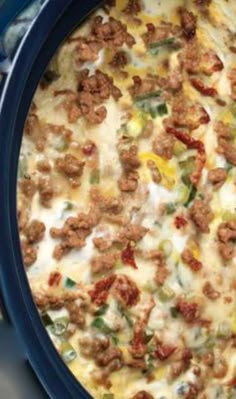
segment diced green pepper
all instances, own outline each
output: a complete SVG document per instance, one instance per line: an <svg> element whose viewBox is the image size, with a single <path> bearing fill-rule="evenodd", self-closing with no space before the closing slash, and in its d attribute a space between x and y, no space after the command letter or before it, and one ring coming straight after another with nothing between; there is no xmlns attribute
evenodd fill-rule
<svg viewBox="0 0 236 399"><path fill-rule="evenodd" d="M63 342L61 346L60 351L62 358L63 359L65 363L69 363L73 361L77 357L77 353L76 352L72 346L69 342Z"/></svg>
<svg viewBox="0 0 236 399"><path fill-rule="evenodd" d="M102 397L102 399L114 399L114 395L111 393L107 393L109 394L104 394Z"/></svg>
<svg viewBox="0 0 236 399"><path fill-rule="evenodd" d="M65 281L65 287L70 289L71 288L75 287L77 283L73 280L71 278L67 277Z"/></svg>

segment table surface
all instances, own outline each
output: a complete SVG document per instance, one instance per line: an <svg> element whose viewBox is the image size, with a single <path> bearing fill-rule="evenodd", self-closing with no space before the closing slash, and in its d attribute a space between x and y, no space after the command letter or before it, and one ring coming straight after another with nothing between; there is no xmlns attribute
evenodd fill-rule
<svg viewBox="0 0 236 399"><path fill-rule="evenodd" d="M4 321L0 319L0 395L1 399L49 399L48 396L38 382L30 366L26 359L22 345L16 333L11 326L7 325Z"/></svg>

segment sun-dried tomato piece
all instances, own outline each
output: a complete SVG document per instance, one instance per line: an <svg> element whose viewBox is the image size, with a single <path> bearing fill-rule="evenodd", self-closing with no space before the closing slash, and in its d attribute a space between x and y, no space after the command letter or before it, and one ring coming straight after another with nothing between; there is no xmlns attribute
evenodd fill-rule
<svg viewBox="0 0 236 399"><path fill-rule="evenodd" d="M174 136L183 143L190 149L196 149L198 153L196 158L195 169L190 178L192 184L197 185L201 177L201 174L203 169L206 162L206 153L204 143L199 140L197 140L192 137L186 133L176 129L174 127L166 125L166 132Z"/></svg>
<svg viewBox="0 0 236 399"><path fill-rule="evenodd" d="M121 255L121 259L124 264L133 267L135 269L137 269L137 267L134 255L134 251L131 246L130 243L128 243L126 248L122 251Z"/></svg>
<svg viewBox="0 0 236 399"><path fill-rule="evenodd" d="M111 275L111 276L104 278L95 283L94 288L93 290L89 291L89 294L91 298L92 302L99 306L103 304L106 300L109 294L109 291L111 288L116 279L116 277L115 275Z"/></svg>
<svg viewBox="0 0 236 399"><path fill-rule="evenodd" d="M136 305L139 299L139 290L134 281L131 280L128 276L124 275L118 275L116 278L115 284L114 284L113 288L116 295L122 302L125 306L130 307Z"/></svg>
<svg viewBox="0 0 236 399"><path fill-rule="evenodd" d="M59 272L51 272L48 281L48 285L52 287L53 286L58 286L61 280L62 276Z"/></svg>
<svg viewBox="0 0 236 399"><path fill-rule="evenodd" d="M194 78L193 77L190 81L193 87L198 91L204 96L214 97L218 94L216 89L211 87L208 87L203 84L203 82L198 79Z"/></svg>
<svg viewBox="0 0 236 399"><path fill-rule="evenodd" d="M158 342L155 348L154 355L156 357L160 360L163 361L167 360L176 350L176 347L172 345L165 345L159 342Z"/></svg>
<svg viewBox="0 0 236 399"><path fill-rule="evenodd" d="M190 323L197 320L199 316L199 308L198 304L193 302L191 303L189 303L183 300L179 300L176 306L176 308L183 317L187 323Z"/></svg>

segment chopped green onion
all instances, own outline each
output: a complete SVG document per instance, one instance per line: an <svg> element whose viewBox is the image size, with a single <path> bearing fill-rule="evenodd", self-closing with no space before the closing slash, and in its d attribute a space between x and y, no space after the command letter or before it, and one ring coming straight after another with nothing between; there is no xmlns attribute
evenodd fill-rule
<svg viewBox="0 0 236 399"><path fill-rule="evenodd" d="M232 333L229 323L227 321L223 321L223 322L219 324L216 334L218 338L229 338L232 334Z"/></svg>
<svg viewBox="0 0 236 399"><path fill-rule="evenodd" d="M171 315L173 318L177 318L179 314L179 312L177 308L175 307L170 307L170 311Z"/></svg>
<svg viewBox="0 0 236 399"><path fill-rule="evenodd" d="M236 219L236 214L231 212L232 211L225 211L222 216L222 220L226 222L233 220L235 221Z"/></svg>
<svg viewBox="0 0 236 399"><path fill-rule="evenodd" d="M61 137L56 141L55 142L55 149L59 152L63 152L68 149L69 145L67 141L63 138L65 137Z"/></svg>
<svg viewBox="0 0 236 399"><path fill-rule="evenodd" d="M19 161L18 170L18 178L23 179L27 173L28 166L27 164L27 160L25 156L21 156Z"/></svg>
<svg viewBox="0 0 236 399"><path fill-rule="evenodd" d="M179 190L178 197L178 203L182 204L186 204L187 200L188 202L190 191L188 186L184 184L182 184L182 186L181 184L179 188L178 192Z"/></svg>
<svg viewBox="0 0 236 399"><path fill-rule="evenodd" d="M159 90L157 91L151 92L143 94L137 95L134 100L136 102L141 102L148 99L152 99L155 98L160 97L160 96L162 92Z"/></svg>
<svg viewBox="0 0 236 399"><path fill-rule="evenodd" d="M233 168L233 166L231 164L227 163L226 168L225 168L228 174Z"/></svg>
<svg viewBox="0 0 236 399"><path fill-rule="evenodd" d="M53 320L51 318L48 314L49 313L44 313L41 315L41 319L45 327L49 326L53 324Z"/></svg>
<svg viewBox="0 0 236 399"><path fill-rule="evenodd" d="M147 370L145 370L146 374L148 374L152 372L154 368L153 359L153 357L149 354L146 360L146 362Z"/></svg>
<svg viewBox="0 0 236 399"><path fill-rule="evenodd" d="M177 157L181 155L186 151L186 147L183 143L179 141L175 141L173 150L173 154Z"/></svg>
<svg viewBox="0 0 236 399"><path fill-rule="evenodd" d="M114 345L117 346L119 344L119 340L113 333L111 336L111 339Z"/></svg>
<svg viewBox="0 0 236 399"><path fill-rule="evenodd" d="M168 37L170 38L166 38L155 42L150 43L148 47L150 48L148 49L154 49L159 48L165 46L174 46L172 45L176 46L177 45L176 38L174 37Z"/></svg>
<svg viewBox="0 0 236 399"><path fill-rule="evenodd" d="M126 321L129 327L133 327L133 322L128 313L124 310L122 306L118 305L118 309L121 314L122 317L125 318Z"/></svg>
<svg viewBox="0 0 236 399"><path fill-rule="evenodd" d="M171 241L169 240L162 240L159 245L159 249L164 253L165 257L169 257L171 254L173 250L173 245Z"/></svg>
<svg viewBox="0 0 236 399"><path fill-rule="evenodd" d="M165 206L165 210L167 215L172 215L176 210L176 205L173 203L167 203Z"/></svg>
<svg viewBox="0 0 236 399"><path fill-rule="evenodd" d="M191 185L189 193L189 196L187 200L184 204L185 207L188 207L189 205L194 199L197 193L197 190L195 186Z"/></svg>
<svg viewBox="0 0 236 399"><path fill-rule="evenodd" d="M174 298L175 297L175 293L174 292L169 286L166 285L162 287L158 290L158 296L161 302L166 302Z"/></svg>
<svg viewBox="0 0 236 399"><path fill-rule="evenodd" d="M52 325L50 326L49 327L50 332L54 335L57 336L62 336L67 330L69 323L69 319L66 317L61 317L54 320Z"/></svg>
<svg viewBox="0 0 236 399"><path fill-rule="evenodd" d="M62 358L63 359L65 363L69 363L73 361L77 356L77 354L76 352L70 343L66 342L63 342L61 346L60 351Z"/></svg>
<svg viewBox="0 0 236 399"><path fill-rule="evenodd" d="M234 117L235 116L236 118L236 104L234 101L230 106L230 110Z"/></svg>
<svg viewBox="0 0 236 399"><path fill-rule="evenodd" d="M158 105L157 110L159 116L163 116L167 114L168 114L168 109L166 103L161 103L163 104Z"/></svg>
<svg viewBox="0 0 236 399"><path fill-rule="evenodd" d="M105 322L101 317L96 317L91 324L91 327L99 330L103 333L105 334L109 334L113 332L112 330Z"/></svg>
<svg viewBox="0 0 236 399"><path fill-rule="evenodd" d="M65 204L63 211L68 211L72 210L74 206L73 203L72 203L68 201L66 201Z"/></svg>
<svg viewBox="0 0 236 399"><path fill-rule="evenodd" d="M179 164L182 170L182 176L181 176L183 183L187 185L187 186L191 185L191 182L190 177L192 174L195 168L195 157L191 157L186 160L179 162Z"/></svg>
<svg viewBox="0 0 236 399"><path fill-rule="evenodd" d="M144 340L147 345L152 339L154 337L154 333L150 331L145 330L144 333Z"/></svg>
<svg viewBox="0 0 236 399"><path fill-rule="evenodd" d="M90 184L95 185L95 184L99 184L100 182L100 173L98 169L96 169L92 171L90 177Z"/></svg>
<svg viewBox="0 0 236 399"><path fill-rule="evenodd" d="M95 316L100 316L104 315L107 311L107 310L109 307L109 305L105 303L106 304L104 304L95 312Z"/></svg>
<svg viewBox="0 0 236 399"><path fill-rule="evenodd" d="M75 287L77 283L73 280L71 278L67 277L65 281L65 287L70 289L71 288Z"/></svg>

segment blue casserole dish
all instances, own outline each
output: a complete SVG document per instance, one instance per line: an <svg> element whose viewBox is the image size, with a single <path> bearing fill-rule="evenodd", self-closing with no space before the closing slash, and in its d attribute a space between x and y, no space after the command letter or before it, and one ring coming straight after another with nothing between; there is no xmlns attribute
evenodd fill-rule
<svg viewBox="0 0 236 399"><path fill-rule="evenodd" d="M39 80L49 61L57 48L66 36L99 4L101 0L47 0L42 7L41 11L29 30L17 51L9 73L3 85L0 101L0 202L0 230L1 234L0 245L0 288L2 300L5 308L5 312L20 335L24 344L29 361L40 381L51 398L60 399L80 398L87 399L91 397L75 379L58 355L41 321L33 301L22 261L17 226L16 203L16 187L18 160L24 123L31 101Z"/></svg>

